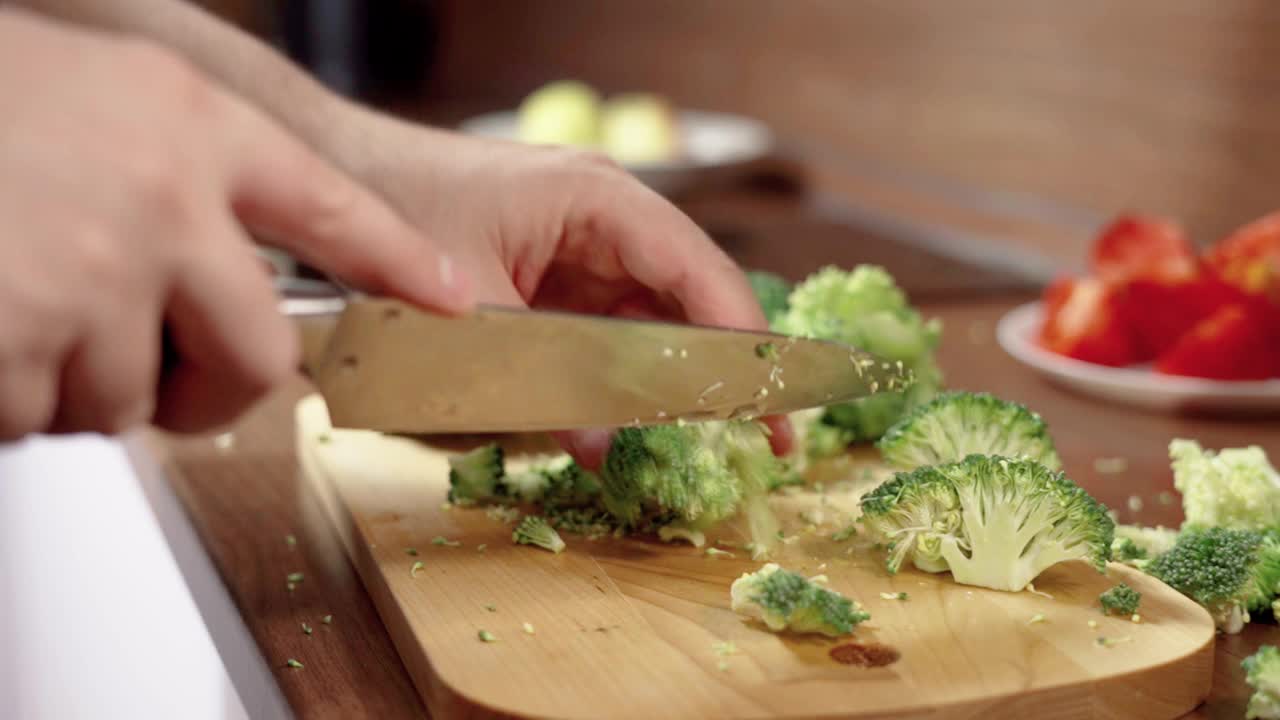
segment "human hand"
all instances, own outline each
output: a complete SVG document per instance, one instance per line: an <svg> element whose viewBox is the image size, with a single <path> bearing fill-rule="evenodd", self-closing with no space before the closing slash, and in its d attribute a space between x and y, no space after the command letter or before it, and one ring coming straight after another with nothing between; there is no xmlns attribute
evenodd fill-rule
<svg viewBox="0 0 1280 720"><path fill-rule="evenodd" d="M0 285L0 440L40 431L118 431L150 419L175 430L203 429L226 421L294 369L298 350L294 331L278 312L272 287L250 240L250 230L310 263L364 288L400 296L425 308L454 313L470 308L472 293L463 272L373 195L357 186L249 106L216 87L174 55L150 45L70 29L15 11L0 10L0 96L11 100L0 117L0 266L6 275ZM167 325L181 360L171 374L159 378L162 327Z"/></svg>
<svg viewBox="0 0 1280 720"><path fill-rule="evenodd" d="M741 269L684 214L610 161L594 154L456 136L366 114L342 123L354 131L338 153L343 165L398 207L405 217L457 258L473 279L478 301L636 318L661 319L743 329L765 329L768 325ZM561 442L588 467L598 464L606 451L609 435L606 431L561 434ZM785 453L793 441L790 427L783 418L770 418L774 452Z"/></svg>

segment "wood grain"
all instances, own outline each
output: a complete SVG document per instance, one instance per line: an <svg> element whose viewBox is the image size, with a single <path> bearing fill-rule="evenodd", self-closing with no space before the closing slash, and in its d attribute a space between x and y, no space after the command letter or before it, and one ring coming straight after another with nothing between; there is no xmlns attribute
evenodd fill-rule
<svg viewBox="0 0 1280 720"><path fill-rule="evenodd" d="M1209 693L1214 629L1202 608L1145 575L1116 565L1106 578L1080 562L1055 567L1041 576L1037 587L1055 598L963 587L943 577L911 571L889 576L877 552L833 542L826 536L849 523L856 495L831 489L777 499L785 532L798 540L779 549L776 560L785 567L830 577L831 586L861 601L872 612L873 624L855 637L888 643L903 653L899 663L875 671L837 665L824 654L838 642L773 635L743 621L728 609L728 587L735 578L760 566L749 559L711 559L695 548L629 539L590 542L568 537L569 549L559 555L511 544L511 526L487 517L482 508L449 508L447 453L412 439L331 428L320 396L310 396L299 403L295 422L303 472L316 486L419 689L439 718L485 715L578 718L812 717L919 717L981 711L986 717L1013 718L1052 699L1056 718L1173 718L1195 707ZM1095 597L1121 579L1143 592L1142 623L1099 615ZM863 463L842 463L846 479L869 489L885 477ZM720 673L712 646L731 641L741 650ZM798 512L823 508L818 532L805 532ZM1097 646L1098 636L1129 638L1122 651ZM715 533L742 543L742 529L729 527ZM592 683L566 685L565 681L597 672ZM911 593L906 602L879 597L899 590ZM480 630L496 633L498 643L479 642ZM461 547L433 546L437 536L461 543ZM520 630L526 621L539 630L533 637ZM1037 613L1049 620L1029 626Z"/></svg>

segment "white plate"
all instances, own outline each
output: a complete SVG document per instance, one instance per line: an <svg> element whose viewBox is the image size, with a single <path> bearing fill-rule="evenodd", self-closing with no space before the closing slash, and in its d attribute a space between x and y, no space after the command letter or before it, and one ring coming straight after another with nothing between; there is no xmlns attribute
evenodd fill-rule
<svg viewBox="0 0 1280 720"><path fill-rule="evenodd" d="M1223 381L1164 375L1142 366L1114 368L1067 358L1044 349L1036 341L1043 319L1042 303L1034 302L1015 308L1001 319L997 327L997 341L1013 357L1036 370L1053 382L1085 394L1126 405L1171 412L1186 411L1240 413L1280 412L1280 380L1250 381Z"/></svg>
<svg viewBox="0 0 1280 720"><path fill-rule="evenodd" d="M625 165L626 169L659 193L674 193L716 175L737 170L770 154L774 146L773 134L764 124L752 119L736 115L690 110L677 112L682 151L680 157L664 162ZM518 119L514 111L503 111L476 116L461 123L459 129L467 134L510 140L517 140Z"/></svg>

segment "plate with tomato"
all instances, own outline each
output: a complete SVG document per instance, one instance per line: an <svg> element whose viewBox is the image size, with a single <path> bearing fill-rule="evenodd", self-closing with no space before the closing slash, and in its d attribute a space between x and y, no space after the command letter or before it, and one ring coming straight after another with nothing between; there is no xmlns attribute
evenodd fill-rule
<svg viewBox="0 0 1280 720"><path fill-rule="evenodd" d="M1165 410L1230 411L1280 411L1280 215L1280 211L1248 224L1199 253L1180 226L1166 219L1135 215L1121 216L1101 230L1092 247L1086 275L1059 277L1046 288L1040 301L1016 308L1001 320L997 334L1000 343L1012 356L1059 383L1088 394L1125 404Z"/></svg>

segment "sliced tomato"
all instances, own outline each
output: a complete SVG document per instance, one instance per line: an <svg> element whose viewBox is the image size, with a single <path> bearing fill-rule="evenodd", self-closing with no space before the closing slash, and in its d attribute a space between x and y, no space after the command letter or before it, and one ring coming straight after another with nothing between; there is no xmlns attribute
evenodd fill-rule
<svg viewBox="0 0 1280 720"><path fill-rule="evenodd" d="M1094 278L1079 279L1064 277L1051 284L1044 293L1045 321L1041 329L1040 344L1052 352L1083 361L1119 367L1151 359L1142 357L1134 334L1123 311L1123 290Z"/></svg>
<svg viewBox="0 0 1280 720"><path fill-rule="evenodd" d="M1123 296L1123 310L1139 345L1139 355L1149 360L1158 357L1170 349L1191 329L1222 307L1234 303L1246 303L1250 301L1243 292L1208 273L1201 273L1191 279L1175 282L1147 279L1136 279L1129 283Z"/></svg>
<svg viewBox="0 0 1280 720"><path fill-rule="evenodd" d="M1121 284L1137 278L1143 278L1172 282L1192 278L1197 274L1198 262L1196 252L1181 228L1171 221L1136 215L1120 216L1101 231L1094 244L1090 260L1092 273L1104 281L1113 284Z"/></svg>
<svg viewBox="0 0 1280 720"><path fill-rule="evenodd" d="M1166 374L1224 380L1255 380L1280 377L1280 323L1268 307L1258 304L1235 303L1221 307L1198 324L1157 360L1156 371Z"/></svg>
<svg viewBox="0 0 1280 720"><path fill-rule="evenodd" d="M1214 245L1205 255L1206 264L1224 280L1245 292L1267 296L1274 302L1280 302L1280 211L1261 218L1240 228Z"/></svg>

